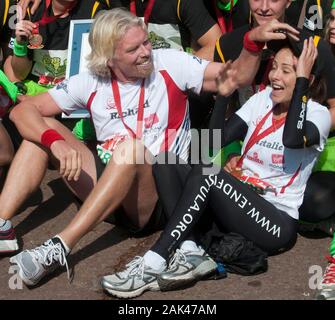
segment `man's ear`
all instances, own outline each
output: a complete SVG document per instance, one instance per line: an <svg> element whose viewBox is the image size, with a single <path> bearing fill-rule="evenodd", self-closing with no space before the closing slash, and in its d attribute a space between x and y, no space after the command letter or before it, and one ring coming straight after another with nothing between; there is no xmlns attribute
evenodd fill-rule
<svg viewBox="0 0 335 320"><path fill-rule="evenodd" d="M108 59L106 63L107 67L112 68L113 66L113 64L112 59Z"/></svg>
<svg viewBox="0 0 335 320"><path fill-rule="evenodd" d="M288 9L292 2L292 0L287 0L286 9Z"/></svg>

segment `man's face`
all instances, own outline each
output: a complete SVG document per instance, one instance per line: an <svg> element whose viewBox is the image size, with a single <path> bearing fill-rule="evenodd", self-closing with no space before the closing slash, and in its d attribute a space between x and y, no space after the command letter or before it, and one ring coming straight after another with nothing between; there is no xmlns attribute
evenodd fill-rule
<svg viewBox="0 0 335 320"><path fill-rule="evenodd" d="M108 61L108 66L111 67L118 79L123 82L133 82L143 78L147 78L153 70L152 53L152 49L150 41L149 41L147 32L140 26L136 26L130 28L120 40L116 43L114 58Z"/></svg>
<svg viewBox="0 0 335 320"><path fill-rule="evenodd" d="M288 8L291 3L291 0L249 0L250 9L253 17L256 21L259 26L270 21L274 19L280 20L283 18L286 8Z"/></svg>

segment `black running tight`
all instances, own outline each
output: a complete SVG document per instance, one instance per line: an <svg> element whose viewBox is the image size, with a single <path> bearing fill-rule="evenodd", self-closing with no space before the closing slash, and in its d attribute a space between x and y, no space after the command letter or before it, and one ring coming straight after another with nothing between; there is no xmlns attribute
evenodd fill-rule
<svg viewBox="0 0 335 320"><path fill-rule="evenodd" d="M217 222L227 231L235 232L240 234L251 240L258 246L270 254L274 254L289 249L296 241L297 221L285 213L279 210L247 186L225 171L221 169L218 174L208 175L203 174L203 165L195 165L188 174L182 193L177 204L171 204L176 207L159 239L151 249L167 259L179 245L188 235L204 212L208 205L210 206ZM170 165L159 165L155 168L156 174L160 170L159 167L167 173ZM175 168L171 170L171 178L175 171ZM159 197L163 196L158 189Z"/></svg>

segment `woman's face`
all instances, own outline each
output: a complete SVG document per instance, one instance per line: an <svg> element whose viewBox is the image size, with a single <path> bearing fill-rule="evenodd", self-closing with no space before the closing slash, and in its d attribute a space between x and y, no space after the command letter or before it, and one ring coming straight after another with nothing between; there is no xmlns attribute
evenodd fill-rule
<svg viewBox="0 0 335 320"><path fill-rule="evenodd" d="M329 40L330 44L335 45L335 9L332 9L331 11L331 15L329 19Z"/></svg>
<svg viewBox="0 0 335 320"><path fill-rule="evenodd" d="M291 101L296 81L296 72L297 58L293 54L291 50L287 48L283 48L276 54L273 63L273 65L269 74L269 78L272 89L271 97L275 105L276 104L283 103L287 103Z"/></svg>
<svg viewBox="0 0 335 320"><path fill-rule="evenodd" d="M281 20L284 16L286 8L291 4L291 0L249 0L250 9L253 17L256 21L259 26L270 21L274 19Z"/></svg>

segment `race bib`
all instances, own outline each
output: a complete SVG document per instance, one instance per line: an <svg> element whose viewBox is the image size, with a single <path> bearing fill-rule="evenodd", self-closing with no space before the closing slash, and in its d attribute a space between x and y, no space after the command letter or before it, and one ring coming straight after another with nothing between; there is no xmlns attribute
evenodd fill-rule
<svg viewBox="0 0 335 320"><path fill-rule="evenodd" d="M256 177L252 177L244 175L243 174L242 170L235 170L230 173L242 182L248 186L257 193L263 195L267 192L272 192L276 195L277 195L276 188L268 183Z"/></svg>
<svg viewBox="0 0 335 320"><path fill-rule="evenodd" d="M119 143L124 141L129 136L125 135L116 135L110 139L106 140L103 144L97 145L97 153L99 158L101 159L102 163L106 165L109 162L114 150Z"/></svg>

